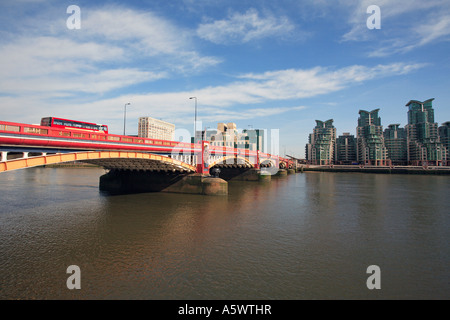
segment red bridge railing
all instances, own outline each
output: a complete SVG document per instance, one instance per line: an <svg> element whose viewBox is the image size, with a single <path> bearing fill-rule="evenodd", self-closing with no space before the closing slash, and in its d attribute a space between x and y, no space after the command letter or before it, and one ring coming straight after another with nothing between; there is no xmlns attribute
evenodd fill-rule
<svg viewBox="0 0 450 320"><path fill-rule="evenodd" d="M189 143L138 137L101 133L103 132L91 132L75 129L63 129L37 125L0 121L0 146L33 146L61 148L78 148L84 150L114 149L144 151L171 152L175 150L180 153L189 154L198 154L204 151L201 143ZM255 165L259 167L259 162L261 158L272 159L280 163L285 163L287 167L292 164L292 160L269 154L251 150L218 146L209 146L209 151L211 155L231 155L255 159Z"/></svg>

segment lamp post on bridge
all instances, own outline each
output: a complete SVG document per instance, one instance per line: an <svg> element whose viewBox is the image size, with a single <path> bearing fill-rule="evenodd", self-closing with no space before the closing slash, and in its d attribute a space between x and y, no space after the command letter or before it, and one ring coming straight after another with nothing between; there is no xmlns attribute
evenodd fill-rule
<svg viewBox="0 0 450 320"><path fill-rule="evenodd" d="M131 104L129 102L125 104L124 107L124 126L123 135L125 135L126 125L126 106Z"/></svg>
<svg viewBox="0 0 450 320"><path fill-rule="evenodd" d="M191 97L188 99L195 99L195 112L194 127L194 142L195 144L196 134L196 130L197 114L197 97Z"/></svg>

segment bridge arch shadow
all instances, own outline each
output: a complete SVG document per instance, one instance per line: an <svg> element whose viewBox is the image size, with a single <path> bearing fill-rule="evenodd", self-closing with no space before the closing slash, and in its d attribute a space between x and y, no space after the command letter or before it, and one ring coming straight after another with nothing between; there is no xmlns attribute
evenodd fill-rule
<svg viewBox="0 0 450 320"><path fill-rule="evenodd" d="M239 156L233 156L225 156L211 163L209 167L209 171L212 176L216 176L215 168L220 170L219 177L225 180L230 180L234 178L255 167L253 163L247 158Z"/></svg>

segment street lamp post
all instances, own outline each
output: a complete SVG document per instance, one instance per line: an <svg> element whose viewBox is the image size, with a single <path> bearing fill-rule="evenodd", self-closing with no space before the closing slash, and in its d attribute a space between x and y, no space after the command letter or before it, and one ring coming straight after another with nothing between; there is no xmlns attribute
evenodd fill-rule
<svg viewBox="0 0 450 320"><path fill-rule="evenodd" d="M124 126L123 135L125 135L126 123L126 106L131 104L129 102L125 104L124 107Z"/></svg>
<svg viewBox="0 0 450 320"><path fill-rule="evenodd" d="M197 97L191 97L188 99L195 99L195 113L194 128L194 144L195 142L196 134L196 130L197 114Z"/></svg>

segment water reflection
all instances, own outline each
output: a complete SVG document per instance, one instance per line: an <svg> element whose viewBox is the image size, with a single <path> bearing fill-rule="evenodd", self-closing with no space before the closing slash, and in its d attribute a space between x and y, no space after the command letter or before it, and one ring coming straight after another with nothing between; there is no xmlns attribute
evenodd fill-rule
<svg viewBox="0 0 450 320"><path fill-rule="evenodd" d="M98 191L98 178L104 170L90 169L44 169L40 168L1 174L2 205L0 211L0 298L15 299L98 299L252 299L373 298L449 298L449 273L446 269L450 262L448 201L449 181L447 177L365 174L309 173L273 179L272 183L230 182L228 197L158 193L105 196ZM372 264L380 265L383 273L382 291L374 292L366 288L366 267ZM66 267L73 264L80 266L82 273L82 290L73 291L66 289Z"/></svg>

